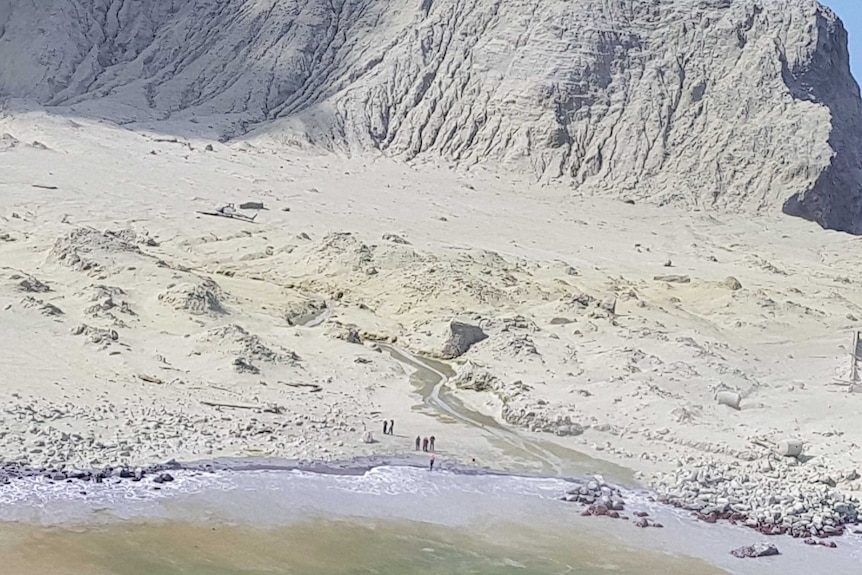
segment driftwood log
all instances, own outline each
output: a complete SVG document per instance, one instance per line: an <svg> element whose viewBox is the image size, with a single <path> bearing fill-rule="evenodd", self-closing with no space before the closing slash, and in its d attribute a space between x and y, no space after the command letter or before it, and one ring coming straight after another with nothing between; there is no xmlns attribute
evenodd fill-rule
<svg viewBox="0 0 862 575"><path fill-rule="evenodd" d="M278 382L291 387L302 388L308 388L311 393L319 392L323 389L321 385L316 384L306 383L295 383L279 381Z"/></svg>
<svg viewBox="0 0 862 575"><path fill-rule="evenodd" d="M279 414L285 410L279 406L274 404L258 405L254 405L240 404L217 402L201 400L200 403L206 406L221 408L223 408L258 410L263 412Z"/></svg>

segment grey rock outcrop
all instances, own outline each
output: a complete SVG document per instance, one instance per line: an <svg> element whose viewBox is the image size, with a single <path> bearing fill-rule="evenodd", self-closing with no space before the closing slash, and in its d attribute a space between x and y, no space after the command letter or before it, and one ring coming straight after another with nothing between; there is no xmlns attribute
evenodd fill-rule
<svg viewBox="0 0 862 575"><path fill-rule="evenodd" d="M578 191L697 208L784 212L816 221L826 227L862 234L862 157L857 153L862 126L859 90L849 71L846 30L836 16L813 0L512 0L505 2L454 0L377 2L373 0L143 0L132 3L116 0L19 2L0 0L0 59L11 64L0 68L0 96L22 97L56 109L129 123L162 123L161 130L182 130L186 122L210 126L212 138L227 139L265 126L264 138L351 152L379 151L408 159L424 154L440 155L457 164L489 162L533 173L540 179L567 178Z"/></svg>
<svg viewBox="0 0 862 575"><path fill-rule="evenodd" d="M451 359L459 357L464 354L475 344L484 340L488 337L480 327L453 320L449 326L450 335L443 348L441 356L446 359Z"/></svg>

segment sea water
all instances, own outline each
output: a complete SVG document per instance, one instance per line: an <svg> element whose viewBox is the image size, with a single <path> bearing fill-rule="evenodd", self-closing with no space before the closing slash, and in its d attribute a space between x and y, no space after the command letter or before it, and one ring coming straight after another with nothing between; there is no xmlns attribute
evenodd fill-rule
<svg viewBox="0 0 862 575"><path fill-rule="evenodd" d="M830 573L857 573L861 555L853 540L841 541L839 551L808 548L785 537L774 540L782 550L782 557L743 561L729 556L728 549L763 538L749 529L699 523L652 501L646 492L626 492L629 511L643 510L664 524L664 528L639 529L629 521L580 516L581 507L558 499L576 483L562 479L493 475L469 475L407 467L379 467L357 474L333 474L283 470L240 471L213 473L177 471L176 481L159 486L147 481L96 484L52 483L40 478L0 487L0 573L15 575L206 575L465 574L486 575L593 574Z"/></svg>

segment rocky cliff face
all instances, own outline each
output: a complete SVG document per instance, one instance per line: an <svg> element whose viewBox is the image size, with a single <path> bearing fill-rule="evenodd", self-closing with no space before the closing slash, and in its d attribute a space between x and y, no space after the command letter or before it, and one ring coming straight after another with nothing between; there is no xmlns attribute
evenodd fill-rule
<svg viewBox="0 0 862 575"><path fill-rule="evenodd" d="M33 100L68 113L104 117L123 123L157 123L160 130L233 137L248 133L275 140L359 152L374 150L408 159L432 153L461 164L485 162L533 172L538 179L566 178L581 192L607 194L693 207L756 211L781 209L831 228L862 234L862 160L858 151L862 112L858 88L849 71L845 29L833 13L813 0L43 0L38 2L0 1L0 94Z"/></svg>

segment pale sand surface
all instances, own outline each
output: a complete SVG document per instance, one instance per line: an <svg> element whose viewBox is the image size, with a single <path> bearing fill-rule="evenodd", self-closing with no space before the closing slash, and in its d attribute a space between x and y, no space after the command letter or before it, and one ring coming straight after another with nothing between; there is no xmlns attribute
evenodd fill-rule
<svg viewBox="0 0 862 575"><path fill-rule="evenodd" d="M858 480L842 480L860 464L862 397L831 384L848 377L851 334L862 317L858 239L791 218L709 214L575 197L572 190L501 178L483 170L452 172L444 166L313 155L255 138L226 145L207 141L157 142L159 136L86 121L32 113L1 119L3 171L0 187L0 359L0 460L87 467L230 456L325 460L412 451L415 435L436 436L440 460L471 461L501 469L565 473L599 470L615 477L674 469L680 460L708 455L727 462L752 456L752 438L805 440L812 473L835 472L844 491L858 491ZM410 366L373 347L373 341L388 341L413 354L440 354L453 318L482 326L490 337L447 365L460 375L443 390L490 423L476 426L424 404ZM194 211L248 201L265 202L254 224L200 215ZM715 392L725 385L744 395L739 412L716 404ZM567 436L529 431L572 426L585 428L584 434ZM478 375L488 382L488 391L458 390ZM396 435L380 435L383 417L396 419ZM206 406L201 401L262 408L277 407L277 411ZM656 281L654 275L688 275L689 283ZM614 316L597 304L616 297ZM365 428L374 431L377 443L360 441ZM238 372L237 357L259 373ZM739 280L741 290L723 285L729 275ZM320 315L320 326L299 326ZM382 238L395 233L410 244Z"/></svg>

